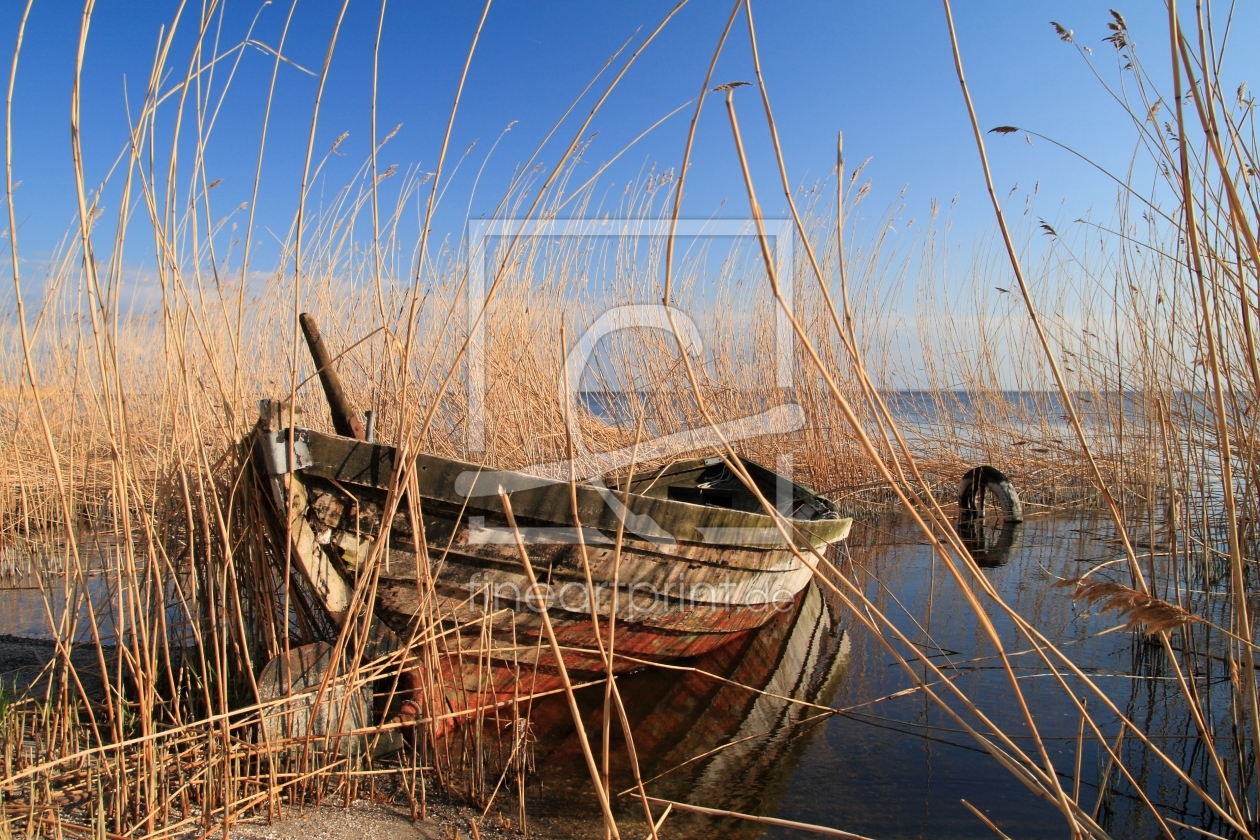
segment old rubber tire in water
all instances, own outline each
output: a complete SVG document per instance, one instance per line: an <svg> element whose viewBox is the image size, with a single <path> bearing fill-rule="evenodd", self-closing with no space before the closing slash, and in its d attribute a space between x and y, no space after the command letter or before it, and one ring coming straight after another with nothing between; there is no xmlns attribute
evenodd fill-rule
<svg viewBox="0 0 1260 840"><path fill-rule="evenodd" d="M984 517L988 503L995 503L1001 508L1007 521L1022 521L1022 505L1017 492L1007 477L1000 470L988 465L983 465L974 468L966 473L962 478L959 489L959 503L960 513Z"/></svg>

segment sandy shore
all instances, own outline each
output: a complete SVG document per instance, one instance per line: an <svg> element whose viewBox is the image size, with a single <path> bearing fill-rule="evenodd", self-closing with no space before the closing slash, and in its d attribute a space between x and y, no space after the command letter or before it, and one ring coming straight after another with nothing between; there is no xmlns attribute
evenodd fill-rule
<svg viewBox="0 0 1260 840"><path fill-rule="evenodd" d="M233 824L230 833L232 840L401 840L483 840L523 837L515 826L507 825L494 812L478 823L475 835L471 823L481 812L449 802L436 801L431 794L427 809L427 819L412 822L409 807L361 800L353 802L348 809L342 805L324 805L288 815L281 821L268 825L263 817L252 818ZM531 825L530 836L540 838L552 835L541 834Z"/></svg>

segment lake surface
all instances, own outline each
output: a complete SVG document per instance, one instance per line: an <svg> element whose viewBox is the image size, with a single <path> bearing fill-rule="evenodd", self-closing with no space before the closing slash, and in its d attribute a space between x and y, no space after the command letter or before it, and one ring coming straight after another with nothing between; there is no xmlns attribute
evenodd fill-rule
<svg viewBox="0 0 1260 840"><path fill-rule="evenodd" d="M74 621L73 641L79 645L95 642L90 620L95 617L100 640L113 645L120 624L119 609L131 621L144 614L156 622L156 613L165 602L166 624L174 639L187 628L184 611L170 584L165 594L158 593L142 561L130 568L123 557L123 546L111 534L82 529L76 533L82 574L67 574L66 570L75 568L67 543L53 539L46 542L35 540L17 542L0 547L0 635L49 641L63 634L57 630ZM69 604L74 615L66 615Z"/></svg>
<svg viewBox="0 0 1260 840"><path fill-rule="evenodd" d="M834 827L874 838L954 838L993 835L960 801L966 799L1013 838L1064 837L1066 828L1056 809L1027 790L921 691L872 632L832 596L812 585L798 605L716 652L677 668L653 668L619 678L648 794L667 800ZM1161 648L1119 627L1122 618L1072 600L1068 589L1053 585L1119 556L1110 522L1079 514L1033 518L1011 530L980 535L975 551L986 576L1010 605L1072 656L1119 707L1209 790L1207 761ZM906 655L925 673L925 657L944 669L992 721L1031 754L1035 751L1009 682L958 589L917 529L904 516L857 522L838 565L915 645ZM602 821L566 702L553 696L532 708L533 764L525 802L531 827L541 835L603 837ZM1013 660L1020 685L1062 781L1070 789L1077 757L1078 715L1060 686L1002 613L990 604L986 608ZM1128 782L1112 771L1106 795L1099 798L1107 755L1087 736L1081 755L1081 799L1113 837L1150 837L1159 831ZM1228 833L1164 766L1129 737L1123 745L1126 766L1171 817L1219 834ZM791 830L675 811L667 820L665 837L807 837ZM0 585L0 633L48 637L48 616L37 590ZM1219 732L1228 732L1229 666L1209 656L1196 676ZM1196 613L1227 623L1223 584L1204 563L1206 578L1183 584ZM593 747L599 756L604 689L595 686L579 693ZM610 771L614 793L630 788L633 781L619 727L614 720ZM117 573L93 563L86 587L107 617ZM624 836L647 836L641 806L626 795L613 802ZM516 821L515 786L509 783L500 792L494 808ZM1100 712L1095 719L1109 740L1120 730L1116 717ZM1208 654L1223 654L1225 640L1198 634ZM1074 690L1098 710L1100 700L1070 680ZM1121 564L1098 574L1126 583ZM64 601L54 592L51 611L64 612Z"/></svg>
<svg viewBox="0 0 1260 840"><path fill-rule="evenodd" d="M1066 826L1056 809L1030 792L920 691L875 635L812 586L796 612L779 617L760 634L695 666L769 693L761 694L690 671L652 669L618 680L632 721L642 774L650 797L828 826L876 838L952 838L994 836L960 801L966 799L1012 837L1064 837ZM1031 519L989 546L984 573L1015 609L1061 645L1127 715L1201 782L1205 760L1183 709L1161 649L1124 629L1117 614L1092 611L1054 583L1118 555L1109 522L1074 515ZM856 525L844 569L891 620L971 696L990 719L1032 755L1036 753L1007 678L957 588L909 520L898 518ZM548 699L534 709L538 776L526 799L532 827L543 833L603 837L600 813L565 702ZM1064 786L1071 790L1080 717L1036 653L1013 659L1019 683ZM1109 792L1098 801L1107 755L1086 737L1081 755L1081 799L1113 837L1150 837L1159 831L1131 788L1113 770ZM1166 815L1221 832L1202 804L1186 796L1165 766L1137 750L1131 736L1123 747L1126 763L1153 798L1171 806ZM675 812L667 819L665 837L800 837L808 834L748 822ZM623 796L615 805L623 836L647 836L641 805ZM603 689L582 692L589 730L598 759ZM1006 617L990 605L988 611L1008 651L1028 651ZM622 791L633 784L620 738L614 737L613 790ZM1218 693L1216 708L1228 706L1228 690L1221 673L1201 674L1200 691ZM1095 719L1109 739L1120 731L1116 717L1098 713ZM769 694L801 698L840 713L793 705ZM506 815L516 810L511 795L501 803ZM1214 598L1209 586L1198 597Z"/></svg>

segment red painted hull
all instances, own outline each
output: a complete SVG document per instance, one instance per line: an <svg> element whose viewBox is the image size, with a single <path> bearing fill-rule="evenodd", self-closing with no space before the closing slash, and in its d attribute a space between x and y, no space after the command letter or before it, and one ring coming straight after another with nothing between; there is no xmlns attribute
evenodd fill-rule
<svg viewBox="0 0 1260 840"><path fill-rule="evenodd" d="M565 685L552 648L537 616L530 616L536 620L517 623L514 646L510 641L512 634L492 629L484 635L466 632L446 638L440 650L443 708L426 710L427 715L450 721L444 732L458 724L544 696L562 692ZM796 611L797 601L759 611L699 608L696 612L708 623L709 632L677 632L639 623L618 623L613 630L613 669L618 675L640 670L650 665L720 655L723 650L742 651L762 627L782 624ZM590 618L552 617L553 629L571 686L578 686L605 678L607 667L599 642L608 643L609 629L607 621L600 621L601 640L597 640ZM414 674L408 682L412 698L419 707L425 694L419 674Z"/></svg>

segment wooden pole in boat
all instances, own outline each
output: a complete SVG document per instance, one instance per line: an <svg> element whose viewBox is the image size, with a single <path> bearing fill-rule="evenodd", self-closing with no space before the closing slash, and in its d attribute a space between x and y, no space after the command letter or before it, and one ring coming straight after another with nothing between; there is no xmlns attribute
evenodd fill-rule
<svg viewBox="0 0 1260 840"><path fill-rule="evenodd" d="M329 405L336 433L344 437L353 437L359 440L366 440L366 434L354 408L346 396L332 359L326 348L318 327L312 315L303 312L300 316L300 322Z"/></svg>

